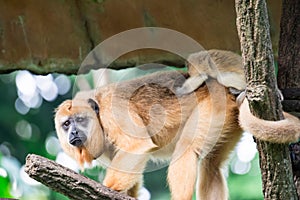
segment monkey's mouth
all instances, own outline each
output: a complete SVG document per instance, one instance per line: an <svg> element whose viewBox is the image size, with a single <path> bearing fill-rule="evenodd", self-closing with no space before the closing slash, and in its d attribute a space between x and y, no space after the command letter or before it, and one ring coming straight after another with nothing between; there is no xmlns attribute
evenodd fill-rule
<svg viewBox="0 0 300 200"><path fill-rule="evenodd" d="M81 136L77 135L79 136L70 135L69 139L69 143L74 146L76 147L80 147L84 146L84 144L87 139L87 137L83 136Z"/></svg>
<svg viewBox="0 0 300 200"><path fill-rule="evenodd" d="M76 137L77 138L74 138L69 141L71 145L78 147L84 146L83 145L84 141L80 138Z"/></svg>

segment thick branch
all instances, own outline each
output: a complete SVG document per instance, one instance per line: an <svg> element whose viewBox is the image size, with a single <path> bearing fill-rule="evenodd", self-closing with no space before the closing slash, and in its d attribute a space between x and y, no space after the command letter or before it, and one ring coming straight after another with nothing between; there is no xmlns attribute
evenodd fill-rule
<svg viewBox="0 0 300 200"><path fill-rule="evenodd" d="M300 71L300 39L299 35L300 31L300 0L282 0L282 13L280 25L280 36L278 58L278 85L280 89L293 88L300 88L300 75L299 77Z"/></svg>
<svg viewBox="0 0 300 200"><path fill-rule="evenodd" d="M90 179L75 172L55 162L40 156L32 154L29 154L26 159L25 172L32 178L38 181L52 189L72 199L78 200L87 199L93 200L94 199L102 199L127 200L135 200L133 198L112 190L95 181Z"/></svg>
<svg viewBox="0 0 300 200"><path fill-rule="evenodd" d="M283 101L283 109L286 111L291 112L300 119L300 55L300 39L299 35L300 31L300 0L283 0L282 5L282 13L280 25L280 34L278 58L278 85L282 92L285 98L285 101ZM297 190L298 196L300 199L300 151L299 153L300 146L300 142L290 145L291 157L293 165L292 166L293 168L294 180Z"/></svg>
<svg viewBox="0 0 300 200"><path fill-rule="evenodd" d="M283 88L285 89L281 89L281 91L284 97L284 101L282 102L283 108L286 112L290 112L297 116L298 117L300 117L300 88ZM293 82L296 80L290 80ZM300 78L298 81L300 82ZM279 86L280 88L280 85Z"/></svg>

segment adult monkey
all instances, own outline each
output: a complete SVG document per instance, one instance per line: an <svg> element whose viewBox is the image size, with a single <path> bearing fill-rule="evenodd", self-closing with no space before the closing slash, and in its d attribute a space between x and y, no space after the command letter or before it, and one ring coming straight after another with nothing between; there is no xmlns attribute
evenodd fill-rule
<svg viewBox="0 0 300 200"><path fill-rule="evenodd" d="M138 188L142 181L142 173L145 168L146 162L150 159L154 160L171 158L171 163L169 167L168 176L172 199L177 200L192 199L197 176L199 173L199 179L197 189L200 199L228 199L227 186L221 171L221 167L241 136L242 130L238 121L239 109L234 96L223 86L213 79L208 79L205 84L196 89L194 93L178 97L172 92L183 84L188 75L172 72L160 72L122 83L109 85L91 92L95 98L88 98L76 97L72 100L65 101L58 107L55 117L55 123L58 136L64 151L80 163L88 162L101 156L105 157L111 161L103 184L117 191L124 191L133 196L137 195ZM278 122L269 122L255 118L255 123L245 127L257 137L266 140L272 139L260 127L273 131L280 132L268 126L275 126ZM285 135L290 137L283 137L277 134L278 138L288 138L292 141L299 137L299 120L288 115L288 119L277 128L285 127ZM242 117L249 112L243 103L240 112ZM202 159L199 172L197 167L199 159ZM289 130L291 122L297 130ZM240 117L242 126L246 118ZM251 130L255 124L255 131ZM290 142L278 140L277 142Z"/></svg>

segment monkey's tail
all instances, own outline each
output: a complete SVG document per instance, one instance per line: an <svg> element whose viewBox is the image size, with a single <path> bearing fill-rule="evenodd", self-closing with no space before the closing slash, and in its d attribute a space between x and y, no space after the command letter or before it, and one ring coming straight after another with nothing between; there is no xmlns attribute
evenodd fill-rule
<svg viewBox="0 0 300 200"><path fill-rule="evenodd" d="M240 107L239 122L244 131L246 131L252 134L257 138L261 140L276 143L284 143L295 142L299 140L300 134L300 120L296 117L287 113L283 112L285 119L278 121L271 121L260 119L256 117L251 113L247 99L245 98L242 103Z"/></svg>

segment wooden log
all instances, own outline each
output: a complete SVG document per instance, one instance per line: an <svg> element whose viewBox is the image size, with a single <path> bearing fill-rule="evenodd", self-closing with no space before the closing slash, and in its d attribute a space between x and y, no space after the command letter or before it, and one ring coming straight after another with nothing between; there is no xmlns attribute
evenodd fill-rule
<svg viewBox="0 0 300 200"><path fill-rule="evenodd" d="M116 200L135 200L135 199L119 192L110 189L97 182L77 173L72 170L61 165L53 161L38 155L30 154L26 158L25 171L30 177L38 181L52 189L72 199L78 200L87 199L94 200L98 199L109 200L111 199Z"/></svg>

